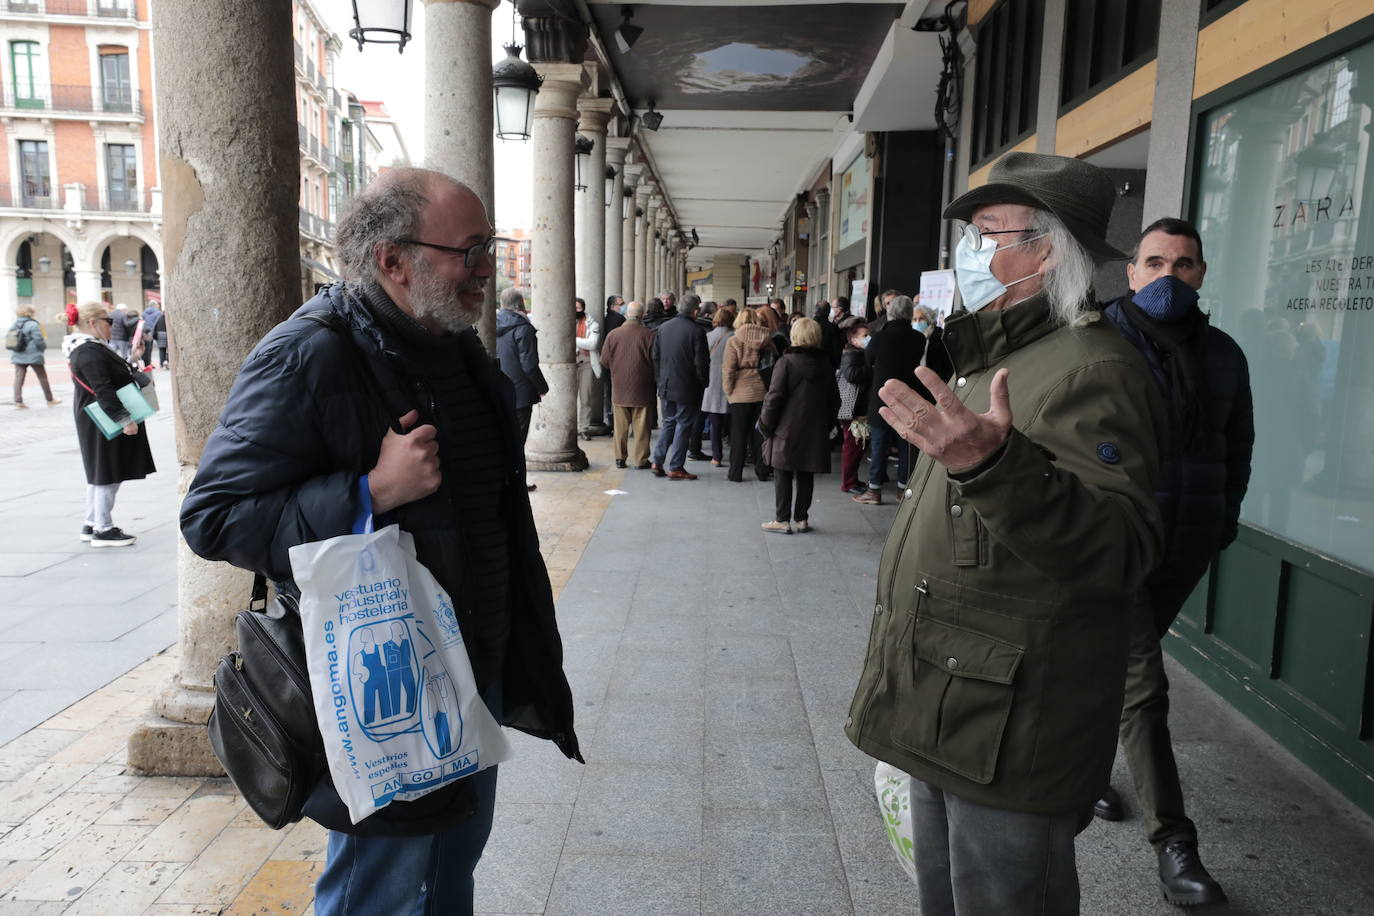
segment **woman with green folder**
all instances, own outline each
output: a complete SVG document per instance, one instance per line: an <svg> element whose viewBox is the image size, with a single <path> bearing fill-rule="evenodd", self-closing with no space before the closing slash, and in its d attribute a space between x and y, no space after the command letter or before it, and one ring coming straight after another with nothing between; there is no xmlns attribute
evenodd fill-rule
<svg viewBox="0 0 1374 916"><path fill-rule="evenodd" d="M80 537L95 547L130 547L137 539L114 525L111 515L119 485L126 480L141 479L156 471L142 418L147 416L147 405L140 396L133 402L144 409L131 412L129 394L120 392L130 386L139 387L136 371L109 346L112 319L103 303L89 302L79 306L76 324L62 346L68 358L75 387L74 410L78 440L88 483L86 516ZM96 419L106 420L113 438L107 438Z"/></svg>

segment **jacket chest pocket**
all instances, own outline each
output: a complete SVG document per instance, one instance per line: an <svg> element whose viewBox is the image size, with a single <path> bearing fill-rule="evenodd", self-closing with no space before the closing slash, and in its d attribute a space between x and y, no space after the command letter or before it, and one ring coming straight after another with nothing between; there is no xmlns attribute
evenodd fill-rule
<svg viewBox="0 0 1374 916"><path fill-rule="evenodd" d="M895 743L976 783L987 784L993 779L1001 745L1015 695L1014 679L1024 652L1020 647L965 628L918 616L912 629L910 665L911 702L894 735Z"/></svg>
<svg viewBox="0 0 1374 916"><path fill-rule="evenodd" d="M957 490L952 484L947 484L945 510L951 538L951 553L952 565L959 567L971 567L988 565L988 552L985 530L972 507L963 504Z"/></svg>

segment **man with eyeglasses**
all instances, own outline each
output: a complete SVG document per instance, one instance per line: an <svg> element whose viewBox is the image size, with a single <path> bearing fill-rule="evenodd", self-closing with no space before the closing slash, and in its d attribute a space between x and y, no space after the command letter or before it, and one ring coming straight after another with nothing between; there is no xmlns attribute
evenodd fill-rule
<svg viewBox="0 0 1374 916"><path fill-rule="evenodd" d="M480 692L497 720L554 741L566 755L579 760L570 690L563 672L551 591L530 508L512 386L483 348L473 328L484 305L486 284L492 273L492 229L480 200L467 187L437 172L410 168L388 171L354 199L339 225L337 246L349 282L329 286L260 341L243 365L183 505L181 523L186 541L198 555L264 574L284 592L295 591L287 551L293 546L349 533L369 498L376 529L395 523L412 536L418 557L452 598ZM326 773L312 790L303 813L330 829L327 862L316 887L316 913L472 913L473 873L491 830L498 767L493 767L412 800L396 801L354 825Z"/></svg>
<svg viewBox="0 0 1374 916"><path fill-rule="evenodd" d="M1116 746L1133 604L1162 547L1154 496L1165 410L1140 354L1102 321L1091 290L1094 261L1126 258L1104 240L1116 191L1106 173L1077 159L1013 152L992 167L989 183L955 199L943 215L969 223L956 251L956 276L964 307L947 320L943 339L955 370L948 383L924 365L908 380L893 378L881 387L881 418L921 451L881 556L869 650L844 729L858 748L910 774L921 914L1075 914L1080 906L1073 837L1087 824L1108 778Z"/></svg>

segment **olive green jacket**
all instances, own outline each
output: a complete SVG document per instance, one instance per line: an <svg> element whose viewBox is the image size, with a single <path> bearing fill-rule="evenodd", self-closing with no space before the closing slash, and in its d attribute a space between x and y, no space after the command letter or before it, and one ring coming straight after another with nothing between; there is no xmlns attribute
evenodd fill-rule
<svg viewBox="0 0 1374 916"><path fill-rule="evenodd" d="M1131 604L1163 547L1154 496L1166 413L1145 364L1133 348L1100 321L1074 329L1057 324L1042 293L1001 312L964 313L949 320L943 339L957 371L951 386L975 413L988 410L990 382L997 368L1007 368L1014 427L1002 449L978 467L956 477L922 455L882 552L868 652L845 730L856 747L944 791L983 805L1035 813L1083 812L1107 785L1121 714Z"/></svg>

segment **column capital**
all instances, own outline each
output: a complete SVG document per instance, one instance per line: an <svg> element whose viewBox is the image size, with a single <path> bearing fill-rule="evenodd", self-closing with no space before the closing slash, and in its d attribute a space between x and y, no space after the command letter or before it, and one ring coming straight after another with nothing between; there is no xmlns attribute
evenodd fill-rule
<svg viewBox="0 0 1374 916"><path fill-rule="evenodd" d="M606 150L607 164L616 166L619 171L624 162L629 149L630 139L622 137L606 137Z"/></svg>
<svg viewBox="0 0 1374 916"><path fill-rule="evenodd" d="M587 84L587 74L580 64L554 63L534 63L534 68L543 81L535 100L534 118L564 118L576 121L578 117L577 99L585 91Z"/></svg>
<svg viewBox="0 0 1374 916"><path fill-rule="evenodd" d="M614 103L613 99L592 98L584 96L577 99L577 109L579 113L579 119L578 130L582 132L605 133Z"/></svg>
<svg viewBox="0 0 1374 916"><path fill-rule="evenodd" d="M452 3L463 3L485 8L489 11L495 10L500 4L502 0L424 0L425 7L429 7Z"/></svg>

